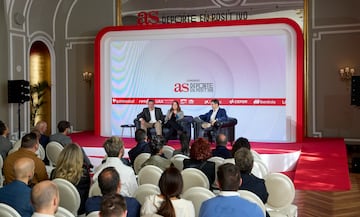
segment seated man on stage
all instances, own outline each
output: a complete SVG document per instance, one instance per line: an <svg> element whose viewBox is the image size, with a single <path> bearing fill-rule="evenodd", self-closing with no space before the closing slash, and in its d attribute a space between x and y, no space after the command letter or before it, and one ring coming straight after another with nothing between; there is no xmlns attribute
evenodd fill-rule
<svg viewBox="0 0 360 217"><path fill-rule="evenodd" d="M217 136L219 128L221 124L221 122L227 121L228 117L225 109L219 107L220 104L218 99L212 99L211 101L211 105L212 109L208 112L205 114L201 115L197 118L195 118L195 121L199 124L201 124L201 128L198 136L202 137L204 133L204 129L208 132L214 131L215 135L213 136ZM208 138L212 141L212 135Z"/></svg>
<svg viewBox="0 0 360 217"><path fill-rule="evenodd" d="M162 112L161 108L155 107L155 101L149 98L148 103L148 107L143 109L143 111L137 115L137 119L140 121L141 125L141 129L145 129L146 133L148 128L155 128L156 132L156 135L162 135L162 124L164 121L164 116Z"/></svg>

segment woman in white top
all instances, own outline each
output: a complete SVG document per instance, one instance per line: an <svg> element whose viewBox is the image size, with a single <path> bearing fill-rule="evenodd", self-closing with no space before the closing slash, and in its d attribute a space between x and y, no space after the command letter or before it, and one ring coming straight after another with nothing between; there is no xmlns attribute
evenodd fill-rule
<svg viewBox="0 0 360 217"><path fill-rule="evenodd" d="M192 202L181 198L180 197L183 187L183 182L181 174L179 170L172 165L164 171L159 181L159 186L161 193L160 195L152 195L147 197L141 209L141 215L157 214L162 216L171 217L195 217L195 210Z"/></svg>

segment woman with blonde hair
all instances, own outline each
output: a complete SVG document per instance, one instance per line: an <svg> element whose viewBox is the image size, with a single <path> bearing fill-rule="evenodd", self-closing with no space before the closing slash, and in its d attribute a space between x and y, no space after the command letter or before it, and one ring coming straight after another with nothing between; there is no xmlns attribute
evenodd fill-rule
<svg viewBox="0 0 360 217"><path fill-rule="evenodd" d="M85 202L88 197L88 193L90 188L90 177L88 165L84 162L84 157L81 149L78 144L72 143L65 146L63 150L60 153L56 164L56 168L52 171L51 175L51 179L60 178L64 179L72 183L77 189L80 195L81 203L78 212L79 216L80 215L85 213Z"/></svg>

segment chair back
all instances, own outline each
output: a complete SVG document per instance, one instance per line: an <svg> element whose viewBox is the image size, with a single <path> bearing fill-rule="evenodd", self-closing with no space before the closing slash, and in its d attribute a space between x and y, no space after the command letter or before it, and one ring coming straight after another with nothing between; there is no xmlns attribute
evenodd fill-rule
<svg viewBox="0 0 360 217"><path fill-rule="evenodd" d="M265 177L265 183L269 196L267 202L267 206L273 209L280 209L290 206L293 201L295 197L295 188L293 183L290 178L283 174L279 173L271 173Z"/></svg>
<svg viewBox="0 0 360 217"><path fill-rule="evenodd" d="M87 215L85 216L88 217L99 217L99 215L100 211L95 211L91 212Z"/></svg>
<svg viewBox="0 0 360 217"><path fill-rule="evenodd" d="M55 217L74 217L76 216L71 213L71 212L64 208L59 206L57 212L55 213Z"/></svg>
<svg viewBox="0 0 360 217"><path fill-rule="evenodd" d="M258 160L262 160L261 155L257 152L254 150L252 149L250 150L252 154L254 160L257 159Z"/></svg>
<svg viewBox="0 0 360 217"><path fill-rule="evenodd" d="M139 186L145 184L149 184L158 185L159 180L163 172L159 167L152 165L147 165L140 170L138 176L138 182Z"/></svg>
<svg viewBox="0 0 360 217"><path fill-rule="evenodd" d="M64 179L60 178L57 178L52 181L57 185L57 186L59 190L60 201L59 206L60 206L66 209L72 213L73 215L77 216L77 212L80 206L80 197L79 193L74 185L70 182Z"/></svg>
<svg viewBox="0 0 360 217"><path fill-rule="evenodd" d="M183 192L187 191L189 188L196 187L202 187L208 189L210 188L209 181L207 177L201 170L194 168L186 168L185 170L181 171L181 174L183 178Z"/></svg>
<svg viewBox="0 0 360 217"><path fill-rule="evenodd" d="M138 174L140 170L142 165L146 160L150 158L151 154L149 153L142 153L140 154L135 158L134 163L133 162L135 174Z"/></svg>
<svg viewBox="0 0 360 217"><path fill-rule="evenodd" d="M0 203L0 216L3 217L21 217L21 216L15 209L8 205L3 203Z"/></svg>
<svg viewBox="0 0 360 217"><path fill-rule="evenodd" d="M163 148L163 152L164 156L168 159L171 159L173 155L174 150L175 150L172 146L166 145L164 145Z"/></svg>
<svg viewBox="0 0 360 217"><path fill-rule="evenodd" d="M144 204L145 200L146 197L152 195L158 195L160 194L160 190L158 186L157 185L149 184L143 184L138 187L133 196L133 197L137 199L138 202L142 205Z"/></svg>
<svg viewBox="0 0 360 217"><path fill-rule="evenodd" d="M226 163L230 163L235 164L235 159L233 158L227 158L229 159L224 159L224 165Z"/></svg>
<svg viewBox="0 0 360 217"><path fill-rule="evenodd" d="M189 159L189 157L185 155L181 154L177 154L170 159L171 161L178 170L181 171L183 170L183 160L185 159Z"/></svg>
<svg viewBox="0 0 360 217"><path fill-rule="evenodd" d="M102 196L101 190L99 186L98 181L94 182L91 186L89 190L89 197L98 196Z"/></svg>
<svg viewBox="0 0 360 217"><path fill-rule="evenodd" d="M52 166L56 166L56 164L58 157L60 153L63 149L63 147L60 143L53 141L51 142L49 142L46 147L46 155L49 160L50 165Z"/></svg>
<svg viewBox="0 0 360 217"><path fill-rule="evenodd" d="M238 190L238 191L240 195L240 197L244 198L245 199L258 205L261 209L263 211L264 217L266 216L266 208L264 204L260 198L255 194L252 192L245 190Z"/></svg>
<svg viewBox="0 0 360 217"><path fill-rule="evenodd" d="M46 153L45 150L42 145L39 145L39 147L37 151L37 156L42 160L46 159L45 158Z"/></svg>
<svg viewBox="0 0 360 217"><path fill-rule="evenodd" d="M216 182L217 178L217 171L219 166L223 164L224 164L224 158L216 156L210 158L206 161L214 162L215 164L215 178L214 183L210 183L212 186L217 187L217 182L216 184L217 180Z"/></svg>
<svg viewBox="0 0 360 217"><path fill-rule="evenodd" d="M264 178L268 175L269 171L267 166L262 160L254 159L253 167L251 173L260 178Z"/></svg>
<svg viewBox="0 0 360 217"><path fill-rule="evenodd" d="M182 194L182 198L192 201L193 204L195 209L195 216L198 216L199 214L200 209L203 202L216 196L215 195L215 194L208 189L201 187L192 187L187 190Z"/></svg>

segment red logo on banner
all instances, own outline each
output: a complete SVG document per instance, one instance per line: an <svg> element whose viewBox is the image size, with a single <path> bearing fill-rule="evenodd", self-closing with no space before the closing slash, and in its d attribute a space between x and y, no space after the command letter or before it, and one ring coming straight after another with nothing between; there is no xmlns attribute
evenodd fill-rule
<svg viewBox="0 0 360 217"><path fill-rule="evenodd" d="M158 24L160 21L158 13L158 11L152 11L148 12L139 12L137 15L137 24L140 25L145 25Z"/></svg>

